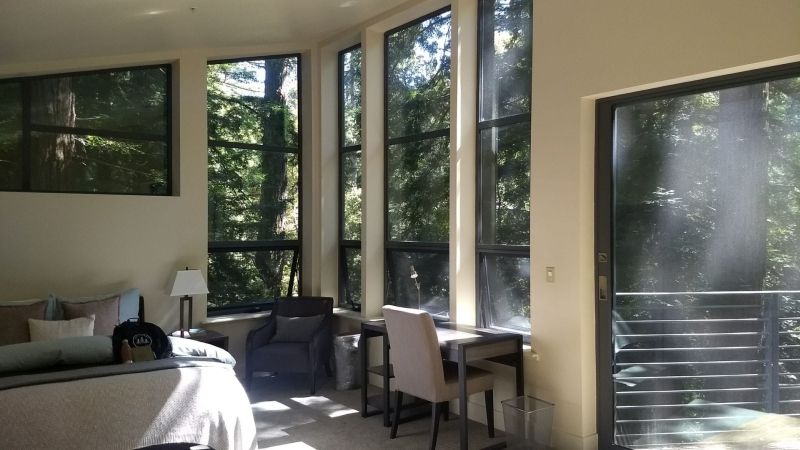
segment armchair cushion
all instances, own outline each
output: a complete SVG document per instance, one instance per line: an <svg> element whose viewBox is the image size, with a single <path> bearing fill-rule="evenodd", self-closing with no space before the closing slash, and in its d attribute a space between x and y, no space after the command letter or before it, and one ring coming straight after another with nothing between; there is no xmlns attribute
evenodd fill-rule
<svg viewBox="0 0 800 450"><path fill-rule="evenodd" d="M309 342L323 321L324 315L320 314L311 316L299 317L276 316L276 331L274 337L270 340L275 343L282 342Z"/></svg>

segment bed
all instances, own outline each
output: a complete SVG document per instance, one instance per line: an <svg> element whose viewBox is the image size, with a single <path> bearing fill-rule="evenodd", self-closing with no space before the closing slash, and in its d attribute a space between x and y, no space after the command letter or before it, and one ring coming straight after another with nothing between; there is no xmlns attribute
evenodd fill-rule
<svg viewBox="0 0 800 450"><path fill-rule="evenodd" d="M84 336L41 342L22 343L0 347L0 447L4 449L133 449L167 443L198 443L219 450L252 450L257 448L255 425L248 398L233 370L234 359L224 350L199 342L170 337L177 357L131 364L114 364L109 336Z"/></svg>

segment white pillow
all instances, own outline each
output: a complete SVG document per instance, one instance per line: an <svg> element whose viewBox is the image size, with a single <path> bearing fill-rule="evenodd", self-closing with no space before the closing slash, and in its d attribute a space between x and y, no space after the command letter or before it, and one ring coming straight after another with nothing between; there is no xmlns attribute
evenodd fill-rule
<svg viewBox="0 0 800 450"><path fill-rule="evenodd" d="M85 336L93 336L94 330L95 314L88 317L80 317L72 320L54 321L32 319L28 319L31 342L40 341L54 340L63 338Z"/></svg>

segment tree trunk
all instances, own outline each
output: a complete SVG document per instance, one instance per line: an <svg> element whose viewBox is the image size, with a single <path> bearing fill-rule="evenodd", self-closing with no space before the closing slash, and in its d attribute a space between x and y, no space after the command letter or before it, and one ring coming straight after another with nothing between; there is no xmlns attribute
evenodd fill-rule
<svg viewBox="0 0 800 450"><path fill-rule="evenodd" d="M719 130L719 147L716 160L718 171L717 185L718 195L715 230L713 234L707 264L710 287L716 290L760 290L764 281L766 264L766 213L768 174L768 148L766 140L766 116L763 84L754 84L720 91Z"/></svg>
<svg viewBox="0 0 800 450"><path fill-rule="evenodd" d="M261 155L261 166L264 176L261 186L260 208L261 214L261 226L258 233L258 240L278 240L285 239L285 231L283 226L287 186L287 155L263 151ZM265 95L262 114L263 142L270 145L285 146L286 100L281 91L285 70L285 59L267 59L265 63ZM268 296L278 296L291 294L281 291L284 270L291 262L291 256L282 251L262 252L256 258L256 264L268 289L275 289Z"/></svg>
<svg viewBox="0 0 800 450"><path fill-rule="evenodd" d="M73 190L80 183L79 174L73 173L73 164L80 145L74 135L50 133L32 133L31 139L32 149L32 187L38 190ZM75 95L72 89L72 80L68 77L37 80L31 83L32 123L70 127L74 127L76 123Z"/></svg>

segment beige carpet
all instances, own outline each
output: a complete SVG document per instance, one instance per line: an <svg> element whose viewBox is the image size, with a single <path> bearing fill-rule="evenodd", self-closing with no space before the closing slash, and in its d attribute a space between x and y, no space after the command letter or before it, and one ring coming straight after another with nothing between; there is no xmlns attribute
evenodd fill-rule
<svg viewBox="0 0 800 450"><path fill-rule="evenodd" d="M256 378L249 394L258 432L260 450L310 450L423 449L428 448L431 421L429 416L400 424L397 439L389 440L389 428L383 427L381 414L363 419L359 413L360 390L336 391L334 380L323 377L315 396L309 396L307 377L287 374L273 377ZM440 421L437 450L458 449L458 417L452 413L449 421ZM498 431L496 439L489 439L486 425L470 421L470 449L477 449L501 442L502 432Z"/></svg>

